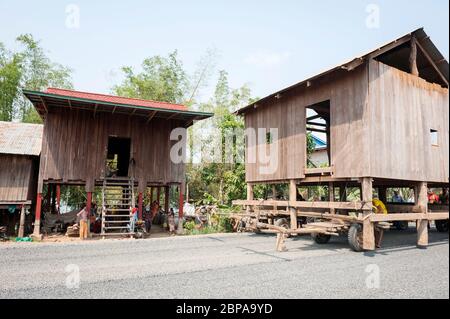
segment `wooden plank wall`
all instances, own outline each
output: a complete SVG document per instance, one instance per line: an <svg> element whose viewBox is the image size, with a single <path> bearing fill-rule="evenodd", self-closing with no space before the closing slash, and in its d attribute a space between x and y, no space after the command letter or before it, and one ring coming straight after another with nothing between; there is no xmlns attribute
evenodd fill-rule
<svg viewBox="0 0 450 319"><path fill-rule="evenodd" d="M103 177L107 150L108 136L131 138L131 157L136 160L135 177L140 183L141 191L147 183L180 183L184 181L184 164L174 164L170 159L170 147L177 142L170 141L170 133L173 128L180 126L178 121L154 119L148 124L145 118L105 113L97 113L81 110L67 110L59 109L53 111L47 116L44 127L43 145L40 166L39 184L38 189L42 190L43 181L50 180L60 180L64 183L71 182L85 182L87 191L93 191L94 181Z"/></svg>
<svg viewBox="0 0 450 319"><path fill-rule="evenodd" d="M449 179L449 101L448 90L437 85L429 83L422 79L379 62L372 60L369 67L370 85L370 133L371 157L370 176L374 177L418 181L448 183ZM435 129L439 131L439 146L431 146L430 129Z"/></svg>
<svg viewBox="0 0 450 319"><path fill-rule="evenodd" d="M32 200L32 192L30 192L30 188L34 188L33 191L35 194L35 184L33 182L33 176L35 172L33 169L33 158L29 156L0 154L0 202L18 202Z"/></svg>
<svg viewBox="0 0 450 319"><path fill-rule="evenodd" d="M270 175L259 174L261 163L246 163L246 182L265 182L304 178L304 172L306 161L306 126L305 121L306 113L305 108L317 103L330 100L331 106L331 155L336 177L341 178L360 176L368 176L369 164L370 146L366 143L369 125L366 111L368 107L368 68L366 64L350 72L344 71L322 83L312 82L310 87L287 93L278 100L273 98L271 102L259 106L245 115L246 128L278 128L280 132L279 159L279 166L276 172ZM248 145L247 153L252 151L253 146Z"/></svg>

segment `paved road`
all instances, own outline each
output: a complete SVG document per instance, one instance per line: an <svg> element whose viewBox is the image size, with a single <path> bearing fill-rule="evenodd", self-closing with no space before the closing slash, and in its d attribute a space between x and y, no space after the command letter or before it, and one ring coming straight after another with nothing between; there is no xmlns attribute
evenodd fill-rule
<svg viewBox="0 0 450 319"><path fill-rule="evenodd" d="M374 254L353 253L349 250L344 238L337 238L325 246L317 246L307 236L287 241L288 253L274 253L275 237L267 235L241 234L212 235L197 237L181 237L139 240L109 240L83 243L47 244L28 243L0 245L0 298L232 298L449 298L449 255L448 234L430 233L430 245L425 251L415 248L415 234L412 228L408 233L392 231L386 236L383 249ZM77 269L80 273L79 289L76 287Z"/></svg>

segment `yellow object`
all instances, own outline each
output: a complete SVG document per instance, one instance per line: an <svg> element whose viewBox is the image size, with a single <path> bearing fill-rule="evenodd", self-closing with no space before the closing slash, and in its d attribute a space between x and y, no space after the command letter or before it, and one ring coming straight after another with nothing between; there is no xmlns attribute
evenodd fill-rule
<svg viewBox="0 0 450 319"><path fill-rule="evenodd" d="M375 199L372 200L373 208L374 212L377 214L388 214L387 208L381 200L375 198Z"/></svg>
<svg viewBox="0 0 450 319"><path fill-rule="evenodd" d="M81 220L80 223L79 238L83 240L86 239L87 239L88 231L88 224L86 220Z"/></svg>

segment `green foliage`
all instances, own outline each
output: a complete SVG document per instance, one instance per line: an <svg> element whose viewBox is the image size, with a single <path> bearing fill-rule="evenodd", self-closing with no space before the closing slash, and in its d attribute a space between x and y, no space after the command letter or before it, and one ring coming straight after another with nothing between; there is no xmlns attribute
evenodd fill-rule
<svg viewBox="0 0 450 319"><path fill-rule="evenodd" d="M19 87L21 76L21 60L19 54L14 54L6 50L2 44L0 43L0 116L0 121L12 121L14 117L14 112L13 103L17 98L19 91Z"/></svg>
<svg viewBox="0 0 450 319"><path fill-rule="evenodd" d="M233 228L232 221L227 215L221 214L213 214L210 218L210 225L201 225L197 224L193 221L185 222L183 226L186 235L197 235L219 233L226 233L233 232Z"/></svg>
<svg viewBox="0 0 450 319"><path fill-rule="evenodd" d="M183 68L182 62L179 60L177 51L175 50L166 57L156 56L145 59L141 65L142 71L138 73L134 72L132 67L123 67L122 70L126 78L121 85L116 85L113 89L114 93L121 96L146 99L174 103L186 103L189 87L189 80L186 72Z"/></svg>
<svg viewBox="0 0 450 319"><path fill-rule="evenodd" d="M20 87L32 90L44 90L49 87L68 88L72 88L71 77L71 69L51 61L41 46L39 41L37 41L29 34L19 35L16 40L21 48L18 52L12 53L6 50L0 42L0 90L2 93L0 99L0 119L9 121L16 119L25 122L40 123L41 120L31 103L19 92Z"/></svg>

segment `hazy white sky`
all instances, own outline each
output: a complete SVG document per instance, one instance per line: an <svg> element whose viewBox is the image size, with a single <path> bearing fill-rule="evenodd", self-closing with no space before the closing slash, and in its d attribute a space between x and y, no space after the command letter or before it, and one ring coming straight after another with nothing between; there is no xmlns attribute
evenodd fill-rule
<svg viewBox="0 0 450 319"><path fill-rule="evenodd" d="M167 0L141 1L136 0L118 1L87 0L59 1L0 0L0 42L13 49L15 37L22 33L32 33L48 51L53 60L68 66L74 70L73 78L76 89L96 92L109 93L112 86L121 80L119 68L125 65L138 67L144 58L159 54L165 55L177 48L187 69L193 71L197 62L207 49L214 48L219 54L217 68L229 71L230 83L234 88L248 82L255 96L263 97L277 90L299 81L423 26L447 59L449 54L449 4L447 0L382 0L378 1L352 0L278 1L250 0L202 1L198 0L182 1ZM79 10L79 26L66 11L74 12L72 4ZM379 11L379 22L373 20L374 9ZM202 98L207 99L211 89L203 90Z"/></svg>

